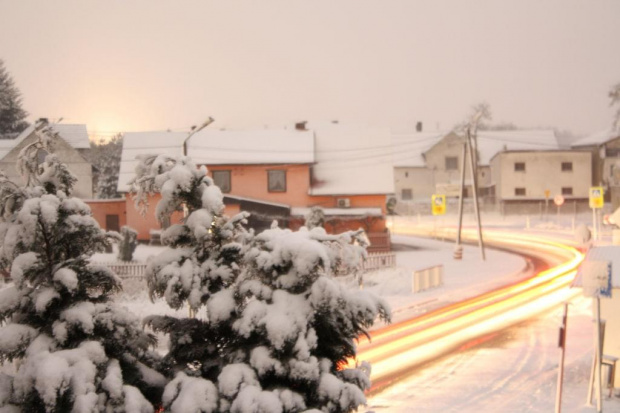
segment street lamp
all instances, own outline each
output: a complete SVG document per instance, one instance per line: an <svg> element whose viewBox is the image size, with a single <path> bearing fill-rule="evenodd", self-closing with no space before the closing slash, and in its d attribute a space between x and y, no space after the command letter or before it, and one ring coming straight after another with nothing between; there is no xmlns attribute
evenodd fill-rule
<svg viewBox="0 0 620 413"><path fill-rule="evenodd" d="M183 142L183 155L187 157L187 143L190 137L194 135L196 133L207 127L209 125L215 121L212 117L209 117L204 123L197 128L195 127L197 126L192 126L192 127L188 135Z"/></svg>

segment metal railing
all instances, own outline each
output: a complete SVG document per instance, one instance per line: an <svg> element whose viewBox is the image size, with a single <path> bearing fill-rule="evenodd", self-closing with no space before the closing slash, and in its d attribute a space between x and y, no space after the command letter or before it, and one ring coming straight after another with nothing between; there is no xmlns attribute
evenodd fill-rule
<svg viewBox="0 0 620 413"><path fill-rule="evenodd" d="M429 289L438 287L443 285L443 265L438 265L436 266L430 267L416 271L414 272L413 276L412 285L412 289L414 293L421 292Z"/></svg>

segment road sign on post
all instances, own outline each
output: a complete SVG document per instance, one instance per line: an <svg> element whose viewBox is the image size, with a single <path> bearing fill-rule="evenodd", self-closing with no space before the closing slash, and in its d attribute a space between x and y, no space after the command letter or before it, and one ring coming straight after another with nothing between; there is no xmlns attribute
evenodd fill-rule
<svg viewBox="0 0 620 413"><path fill-rule="evenodd" d="M604 192L602 187L590 187L589 194L589 204L590 208L596 209L600 209L604 206L604 202L603 195L604 197Z"/></svg>
<svg viewBox="0 0 620 413"><path fill-rule="evenodd" d="M432 213L434 215L444 215L446 211L446 199L445 195L439 195L435 194L437 195L432 195L431 201Z"/></svg>
<svg viewBox="0 0 620 413"><path fill-rule="evenodd" d="M604 261L586 260L581 265L581 270L583 286L583 295L587 297L602 297L611 298L612 287L611 270L612 270L610 261Z"/></svg>

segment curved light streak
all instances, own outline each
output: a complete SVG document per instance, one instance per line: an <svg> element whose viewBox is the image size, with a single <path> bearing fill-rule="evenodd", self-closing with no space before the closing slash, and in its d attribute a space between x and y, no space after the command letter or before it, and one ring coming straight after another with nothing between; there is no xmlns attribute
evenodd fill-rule
<svg viewBox="0 0 620 413"><path fill-rule="evenodd" d="M543 257L556 265L529 278L486 293L473 298L438 309L424 315L376 330L371 333L371 342L364 337L359 340L357 358L348 361L350 367L363 360L372 363L371 379L373 384L371 392L379 390L412 368L438 357L476 338L507 327L554 307L579 294L580 290L568 289L584 256L577 249L556 240L545 239L538 235L514 233L500 230L487 230L484 234L485 241L492 246ZM429 236L429 228L418 227L399 230L400 234ZM477 236L474 230L464 230L462 236L464 240L475 241ZM456 228L446 228L441 231L440 236L450 238L456 235Z"/></svg>

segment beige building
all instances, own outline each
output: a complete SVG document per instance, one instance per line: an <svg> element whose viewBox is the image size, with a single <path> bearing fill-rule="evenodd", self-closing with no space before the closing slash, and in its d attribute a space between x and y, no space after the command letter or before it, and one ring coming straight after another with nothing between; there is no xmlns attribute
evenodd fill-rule
<svg viewBox="0 0 620 413"><path fill-rule="evenodd" d="M89 160L90 146L86 125L66 124L53 124L53 128L58 132L61 139L55 142L54 152L60 159L78 179L73 195L80 198L89 199L93 197L92 172L92 166ZM12 181L18 184L23 183L16 169L18 155L24 147L34 142L37 138L34 132L34 124L25 130L15 139L0 140L0 167Z"/></svg>
<svg viewBox="0 0 620 413"><path fill-rule="evenodd" d="M462 165L466 164L465 197L470 199L472 195L471 173L469 167L469 158L464 164L463 153L465 139L454 132L442 133L418 132L410 134L393 135L395 166L395 188L396 212L403 214L430 211L430 199L433 194L442 194L448 197L448 212L455 207L460 191ZM560 150L559 145L552 130L513 130L509 131L479 131L475 142L476 148L474 152L478 162L477 176L478 192L483 209L496 209L507 194L508 189L500 191L503 182L500 176L501 168L493 170L491 160L499 154L519 150L532 153L526 157L534 156L530 161L535 163L535 154ZM538 190L533 187L530 192ZM496 163L502 164L499 158ZM506 185L513 185L507 181Z"/></svg>
<svg viewBox="0 0 620 413"><path fill-rule="evenodd" d="M535 212L543 207L548 210L550 204L554 211L553 200L559 194L565 199L565 205L573 211L587 206L591 183L592 163L590 151L560 150L554 151L504 151L497 154L491 159L491 177L495 195L501 210L508 213L517 211L526 212Z"/></svg>

